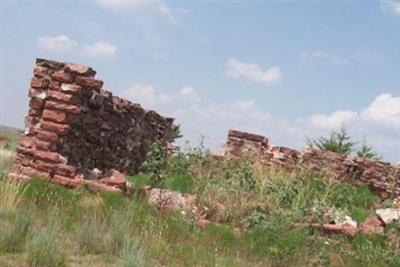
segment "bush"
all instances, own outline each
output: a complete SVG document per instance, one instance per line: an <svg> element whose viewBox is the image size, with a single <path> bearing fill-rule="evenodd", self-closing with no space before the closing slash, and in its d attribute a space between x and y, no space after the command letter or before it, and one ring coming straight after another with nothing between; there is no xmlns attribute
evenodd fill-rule
<svg viewBox="0 0 400 267"><path fill-rule="evenodd" d="M27 262L30 267L61 267L67 265L67 256L66 251L61 241L54 230L50 228L43 228L33 235L32 239L28 243L26 248L27 256Z"/></svg>
<svg viewBox="0 0 400 267"><path fill-rule="evenodd" d="M120 262L121 262L120 266L123 267L141 267L146 266L144 258L144 254L142 250L139 247L137 243L133 238L128 237L124 239L123 247L120 254Z"/></svg>
<svg viewBox="0 0 400 267"><path fill-rule="evenodd" d="M94 213L91 214L86 214L83 218L81 222L77 225L76 232L76 239L77 237L79 247L81 252L85 254L98 254L104 251L105 245L105 239L106 223L103 217Z"/></svg>
<svg viewBox="0 0 400 267"><path fill-rule="evenodd" d="M22 183L14 181L7 181L4 180L0 181L0 210L6 211L9 212L14 212L22 199L27 188L26 186L24 189L24 185Z"/></svg>
<svg viewBox="0 0 400 267"><path fill-rule="evenodd" d="M165 177L163 171L167 165L167 149L164 143L158 140L151 145L147 154L146 159L142 166L142 171L150 176L150 180L149 182L150 186L163 188L165 185Z"/></svg>
<svg viewBox="0 0 400 267"><path fill-rule="evenodd" d="M21 251L25 242L29 227L31 223L31 215L27 212L18 212L17 215L12 215L0 214L0 251L13 253Z"/></svg>

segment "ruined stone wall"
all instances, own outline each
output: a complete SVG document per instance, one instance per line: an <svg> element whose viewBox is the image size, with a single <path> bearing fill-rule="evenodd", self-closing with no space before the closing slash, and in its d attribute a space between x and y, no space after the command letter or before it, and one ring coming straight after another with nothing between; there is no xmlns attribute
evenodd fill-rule
<svg viewBox="0 0 400 267"><path fill-rule="evenodd" d="M10 179L28 179L34 176L44 177L64 184L74 186L73 179L99 178L112 168L124 173L133 174L137 172L144 159L150 144L159 139L166 143L172 141L177 130L172 118L165 118L153 111L145 110L139 105L115 96L110 92L102 89L103 82L94 78L96 72L92 68L81 65L63 63L41 59L37 59L34 75L30 83L29 96L29 112L26 118L25 134L18 149L18 155L9 175Z"/></svg>
<svg viewBox="0 0 400 267"><path fill-rule="evenodd" d="M317 150L309 150L304 153L285 147L270 145L267 138L263 136L234 130L230 130L228 134L228 138L225 144L225 156L229 158L234 158L246 156L265 165L273 167L283 168L287 170L292 170L300 167L309 169L318 172L323 172L332 179L341 180L355 184L362 184L367 185L374 191L380 194L384 199L390 195L400 195L400 170L389 163L357 157L347 156L333 152Z"/></svg>

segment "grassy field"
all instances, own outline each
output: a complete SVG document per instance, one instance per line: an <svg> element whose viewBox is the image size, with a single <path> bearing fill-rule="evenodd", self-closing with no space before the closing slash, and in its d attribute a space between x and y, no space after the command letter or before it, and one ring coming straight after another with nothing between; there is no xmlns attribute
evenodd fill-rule
<svg viewBox="0 0 400 267"><path fill-rule="evenodd" d="M182 192L196 195L200 202L210 208L208 216L215 221L203 229L196 228L191 217L180 213L161 213L149 206L144 198L135 195L127 197L112 193L96 193L85 190L71 190L36 179L26 184L19 184L0 181L0 266L169 266L400 266L400 223L388 226L384 235L369 235L359 234L354 237L339 235L327 235L313 228L293 229L293 223L306 222L321 222L326 214L337 212L349 215L360 222L373 213L376 207L384 205L392 206L391 199L383 203L365 187L358 187L337 183L315 174L304 171L290 174L251 164L247 161L227 162L214 160L204 148L193 148L175 154L166 161L155 160L150 154L144 173L130 177L136 189L151 184ZM4 174L11 163L18 137L7 131L1 145L0 169ZM223 212L215 213L215 206L224 205Z"/></svg>

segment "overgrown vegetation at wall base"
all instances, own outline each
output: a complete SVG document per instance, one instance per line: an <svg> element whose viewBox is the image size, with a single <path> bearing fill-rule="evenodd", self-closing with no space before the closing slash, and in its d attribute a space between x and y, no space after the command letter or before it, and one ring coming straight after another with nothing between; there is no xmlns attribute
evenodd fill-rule
<svg viewBox="0 0 400 267"><path fill-rule="evenodd" d="M39 177L23 184L0 180L0 266L400 266L400 225L398 221L389 225L383 234L357 234L353 237L339 234L329 234L312 227L298 228L292 226L296 223L320 223L331 218L332 214L345 214L360 222L374 213L376 208L397 205L395 199L388 199L383 202L366 187L344 184L325 178L323 174L317 174L305 170L291 173L252 163L245 158L237 160L220 160L203 148L189 148L183 151L177 151L168 158L159 158L165 153L154 146L148 156L152 155L139 175L130 178L135 191L129 198L117 193L96 193L84 189L72 190L47 182ZM150 185L162 186L168 189L194 195L206 207L205 216L211 222L202 228L197 227L187 212L160 212L148 204L147 199L140 194L141 190Z"/></svg>

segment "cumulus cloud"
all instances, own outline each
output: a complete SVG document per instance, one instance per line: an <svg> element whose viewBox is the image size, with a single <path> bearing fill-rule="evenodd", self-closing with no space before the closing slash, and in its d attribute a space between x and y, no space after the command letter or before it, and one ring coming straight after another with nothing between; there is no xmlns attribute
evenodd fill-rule
<svg viewBox="0 0 400 267"><path fill-rule="evenodd" d="M115 45L110 44L105 42L96 42L92 44L87 44L82 47L82 55L90 57L96 57L94 58L103 57L112 57L116 54L118 47Z"/></svg>
<svg viewBox="0 0 400 267"><path fill-rule="evenodd" d="M316 51L306 51L301 54L300 57L301 58L305 60L321 60L329 62L336 64L348 64L349 62L348 60L344 58L334 54L327 52L319 50L314 50Z"/></svg>
<svg viewBox="0 0 400 267"><path fill-rule="evenodd" d="M381 4L383 7L388 9L393 13L397 15L400 15L400 2L391 0L381 0Z"/></svg>
<svg viewBox="0 0 400 267"><path fill-rule="evenodd" d="M98 0L99 4L107 8L115 10L123 10L138 11L136 12L143 11L148 11L161 17L171 24L177 24L179 20L179 15L184 15L188 13L188 10L180 8L175 9L171 8L168 4L163 1L135 1L113 0Z"/></svg>
<svg viewBox="0 0 400 267"><path fill-rule="evenodd" d="M315 138L320 136L329 134L332 130L337 130L344 124L351 134L357 140L361 140L366 137L369 144L373 145L379 153L384 154L388 160L399 160L398 151L400 147L399 135L400 137L400 97L396 97L389 94L382 94L373 99L371 103L364 108L357 110L341 110L326 114L315 114L308 117L291 120L282 119L261 108L254 99L243 99L218 102L201 96L195 88L190 86L184 87L178 90L166 93L160 88L156 88L148 84L135 84L121 94L134 102L140 103L146 108L154 109L164 115L174 117L181 127L184 137L182 141L188 140L193 144L198 144L199 137L202 135L206 137L205 144L216 152L221 149L221 143L225 140L227 131L232 128L262 134L268 136L272 144L283 145L299 149L303 149L307 137Z"/></svg>
<svg viewBox="0 0 400 267"><path fill-rule="evenodd" d="M81 46L78 42L72 39L67 36L62 34L57 36L52 37L46 36L38 38L37 41L39 47L49 52L58 53L77 53L80 51L81 55L89 57L100 58L108 58L112 57L117 53L118 47L109 43L105 42L98 41L92 44L85 44Z"/></svg>
<svg viewBox="0 0 400 267"><path fill-rule="evenodd" d="M227 76L235 79L244 78L248 80L266 85L272 85L277 83L281 80L282 76L280 68L276 67L272 67L268 69L264 70L258 65L253 63L249 63L243 62L235 58L230 58L227 63L225 72Z"/></svg>
<svg viewBox="0 0 400 267"><path fill-rule="evenodd" d="M44 36L37 39L37 42L40 48L50 52L65 52L73 50L77 48L78 47L78 43L74 40L65 35L60 35L52 37L48 36Z"/></svg>
<svg viewBox="0 0 400 267"><path fill-rule="evenodd" d="M349 111L337 111L330 114L316 114L309 117L308 120L310 126L317 129L327 130L331 130L340 128L342 125L346 125L348 124L357 117L357 112Z"/></svg>
<svg viewBox="0 0 400 267"><path fill-rule="evenodd" d="M400 130L400 97L396 97L389 94L382 94L377 96L374 100L369 107L362 111L361 115L362 119L373 122L377 124L395 128Z"/></svg>

